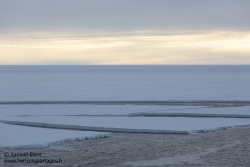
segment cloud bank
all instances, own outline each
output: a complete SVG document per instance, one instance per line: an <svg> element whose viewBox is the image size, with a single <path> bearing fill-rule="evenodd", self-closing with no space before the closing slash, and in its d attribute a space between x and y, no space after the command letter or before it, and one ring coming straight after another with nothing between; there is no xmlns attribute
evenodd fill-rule
<svg viewBox="0 0 250 167"><path fill-rule="evenodd" d="M208 1L192 0L180 0L176 1L164 0L90 0L76 0L72 1L66 0L24 0L20 1L12 0L0 0L0 64L250 64L250 58L249 44L250 24L249 20L250 12L250 1L246 0L212 0Z"/></svg>

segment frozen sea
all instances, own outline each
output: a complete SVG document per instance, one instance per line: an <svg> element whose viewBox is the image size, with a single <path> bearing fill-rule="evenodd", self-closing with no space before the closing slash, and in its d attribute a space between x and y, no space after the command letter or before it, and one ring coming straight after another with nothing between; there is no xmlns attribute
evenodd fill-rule
<svg viewBox="0 0 250 167"><path fill-rule="evenodd" d="M250 100L250 66L0 66L0 101L57 101L80 100L95 101L102 100L106 101L113 100L176 100L180 101L191 100Z"/></svg>
<svg viewBox="0 0 250 167"><path fill-rule="evenodd" d="M121 132L162 133L186 133L203 132L238 126L245 126L250 125L250 107L227 107L215 108L203 106L176 106L154 105L112 105L112 103L107 105L81 104L50 104L46 102L61 101L61 102L76 101L169 101L250 101L250 66L0 66L0 148L33 147L44 147L56 142L72 140L79 140L93 138L106 137L110 136L110 132L121 131ZM28 102L25 104L20 104L20 102ZM22 126L22 125L28 125L34 127Z"/></svg>

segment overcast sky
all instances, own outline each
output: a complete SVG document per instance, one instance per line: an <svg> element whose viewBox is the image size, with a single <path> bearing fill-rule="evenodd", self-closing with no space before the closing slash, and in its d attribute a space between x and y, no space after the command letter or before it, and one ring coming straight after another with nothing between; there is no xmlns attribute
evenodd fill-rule
<svg viewBox="0 0 250 167"><path fill-rule="evenodd" d="M250 62L250 30L250 0L19 0L0 0L0 64L249 64ZM189 40L189 45L185 42Z"/></svg>

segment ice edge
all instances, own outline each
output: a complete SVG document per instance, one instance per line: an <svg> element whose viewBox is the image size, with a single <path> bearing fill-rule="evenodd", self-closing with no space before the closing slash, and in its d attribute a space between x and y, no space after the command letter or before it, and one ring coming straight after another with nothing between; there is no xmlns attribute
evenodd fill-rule
<svg viewBox="0 0 250 167"><path fill-rule="evenodd" d="M114 128L96 127L82 126L76 125L72 125L54 124L46 123L34 122L30 122L12 121L6 121L0 120L1 123L16 125L27 126L37 127L44 128L60 129L71 130L91 131L104 132L126 133L139 133L158 134L190 134L186 131L181 131L163 130L158 130L140 129L132 129L118 128Z"/></svg>

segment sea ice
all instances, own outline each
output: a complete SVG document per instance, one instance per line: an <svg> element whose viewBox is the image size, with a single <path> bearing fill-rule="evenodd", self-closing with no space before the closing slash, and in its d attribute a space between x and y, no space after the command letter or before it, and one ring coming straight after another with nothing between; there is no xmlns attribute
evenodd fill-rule
<svg viewBox="0 0 250 167"><path fill-rule="evenodd" d="M86 100L91 100L95 101L102 100L108 101L109 100L177 100L181 101L190 100L250 100L250 74L250 66L2 66L0 69L0 101L50 101Z"/></svg>
<svg viewBox="0 0 250 167"><path fill-rule="evenodd" d="M116 115L121 116L121 115L125 116L129 114L145 112L159 112L163 110L166 111L170 111L174 112L181 111L189 109L194 109L192 110L198 109L205 108L201 106L168 106L146 105L0 105L0 117L5 116L58 116L85 115Z"/></svg>
<svg viewBox="0 0 250 167"><path fill-rule="evenodd" d="M157 130L180 131L195 132L204 131L208 131L223 128L238 126L243 126L250 125L250 119L236 118L184 118L180 117L176 118L168 117L98 117L100 116L94 117L88 117L70 116L72 117L64 116L59 117L57 116L45 116L43 117L6 117L5 121L9 121L30 122L38 123L57 124L59 129L61 125L66 125L70 126L73 125L78 126L91 127L106 128L106 131L109 131L109 128L126 129ZM41 126L46 126L45 124Z"/></svg>
<svg viewBox="0 0 250 167"><path fill-rule="evenodd" d="M84 131L62 130L56 129L40 128L23 126L13 125L6 124L0 123L0 148L39 148L46 147L55 143L60 142L66 141L81 140L96 138L101 138L110 136L110 133L96 132L88 131Z"/></svg>

